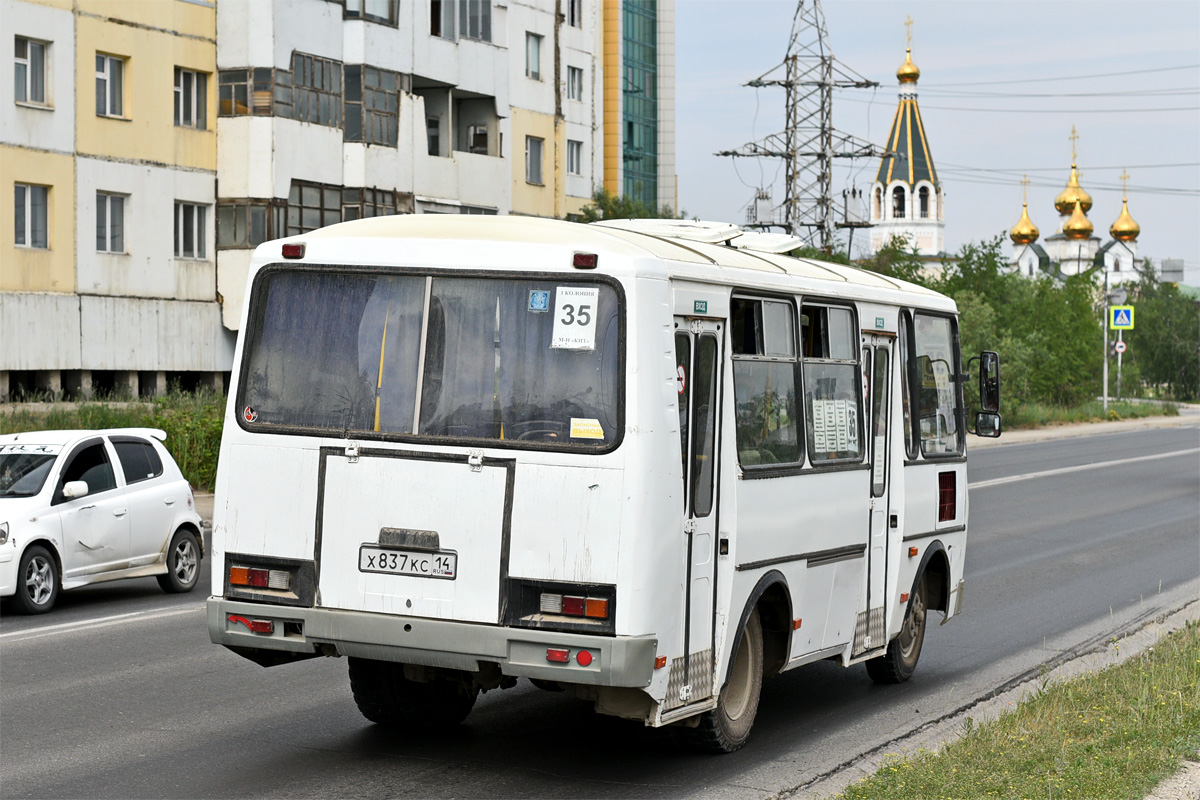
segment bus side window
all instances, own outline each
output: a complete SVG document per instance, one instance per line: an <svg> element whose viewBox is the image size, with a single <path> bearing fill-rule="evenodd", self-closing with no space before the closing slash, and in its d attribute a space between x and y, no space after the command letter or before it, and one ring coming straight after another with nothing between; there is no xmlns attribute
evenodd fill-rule
<svg viewBox="0 0 1200 800"><path fill-rule="evenodd" d="M911 317L908 311L902 311L900 315L899 343L900 353L901 392L903 416L903 429L907 459L916 459L918 454L917 441L913 424L911 386L910 374L913 367L911 353Z"/></svg>
<svg viewBox="0 0 1200 800"><path fill-rule="evenodd" d="M808 336L805 345L806 356L803 361L805 408L808 425L810 458L814 464L831 462L859 461L863 458L861 409L858 349L855 340L854 313L849 307L805 305L801 310Z"/></svg>
<svg viewBox="0 0 1200 800"><path fill-rule="evenodd" d="M687 500L688 458L687 449L688 445L689 407L689 396L688 385L690 381L691 359L691 338L687 333L679 331L675 335L675 343L677 362L679 418L683 483L684 487L684 504L686 509Z"/></svg>
<svg viewBox="0 0 1200 800"><path fill-rule="evenodd" d="M795 314L793 305L785 301L734 297L731 303L731 332L737 444L739 463L744 467L799 463L802 459L796 398L797 371Z"/></svg>
<svg viewBox="0 0 1200 800"><path fill-rule="evenodd" d="M716 336L704 334L697 341L696 365L693 374L695 403L693 426L695 437L693 444L692 485L692 515L698 517L708 516L713 507L715 458L714 453L716 412L717 358L718 349Z"/></svg>

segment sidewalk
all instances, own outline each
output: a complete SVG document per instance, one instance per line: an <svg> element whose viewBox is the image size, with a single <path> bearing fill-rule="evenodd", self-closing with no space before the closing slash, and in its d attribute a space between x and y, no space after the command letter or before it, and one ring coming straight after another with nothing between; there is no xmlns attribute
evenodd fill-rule
<svg viewBox="0 0 1200 800"><path fill-rule="evenodd" d="M1118 433L1151 429L1200 426L1200 405L1189 405L1179 404L1180 416L1157 416L1111 422L1076 423L1032 429L1005 431L996 439L968 436L968 450L991 447L1094 435Z"/></svg>

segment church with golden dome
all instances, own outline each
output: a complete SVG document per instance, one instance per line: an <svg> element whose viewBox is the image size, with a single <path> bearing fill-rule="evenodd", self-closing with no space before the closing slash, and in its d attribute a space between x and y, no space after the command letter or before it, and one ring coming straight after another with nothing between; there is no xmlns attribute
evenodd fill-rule
<svg viewBox="0 0 1200 800"><path fill-rule="evenodd" d="M1038 243L1040 232L1030 217L1026 196L1020 219L1008 232L1013 245L1012 264L1020 274L1030 277L1044 273L1060 278L1104 269L1109 286L1136 279L1139 272L1137 240L1141 228L1129 213L1127 193L1123 191L1121 212L1109 228L1109 241L1102 241L1088 215L1093 207L1092 197L1080 184L1076 145L1078 135L1072 126L1072 161L1066 187L1055 198L1054 207L1060 219L1056 232ZM1122 182L1127 181L1129 176L1123 173Z"/></svg>
<svg viewBox="0 0 1200 800"><path fill-rule="evenodd" d="M896 73L900 86L899 101L886 146L870 195L870 213L871 233L869 254L873 255L888 245L894 237L902 238L922 256L935 257L943 255L945 247L945 229L942 186L933 161L917 102L916 86L921 73L911 56L911 19L906 22L909 32L905 60Z"/></svg>

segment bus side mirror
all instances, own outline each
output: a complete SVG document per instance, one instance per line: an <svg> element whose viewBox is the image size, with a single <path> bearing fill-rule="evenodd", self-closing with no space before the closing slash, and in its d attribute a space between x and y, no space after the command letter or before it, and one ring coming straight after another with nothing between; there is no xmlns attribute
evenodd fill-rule
<svg viewBox="0 0 1200 800"><path fill-rule="evenodd" d="M1001 433L1001 414L992 412L977 412L976 416L974 433L978 436L988 438L998 438Z"/></svg>
<svg viewBox="0 0 1200 800"><path fill-rule="evenodd" d="M998 413L1000 409L1000 365L998 353L992 351L982 351L979 357L980 367L979 379L980 407L984 412Z"/></svg>

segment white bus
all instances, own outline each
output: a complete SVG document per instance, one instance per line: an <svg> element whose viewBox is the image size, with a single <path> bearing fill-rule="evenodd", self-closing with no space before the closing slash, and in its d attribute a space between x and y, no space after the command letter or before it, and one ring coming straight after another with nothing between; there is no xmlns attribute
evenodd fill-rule
<svg viewBox="0 0 1200 800"><path fill-rule="evenodd" d="M967 513L965 432L999 435L999 367L994 352L980 357L980 409L968 425L954 302L936 292L855 268L777 255L797 241L712 223L615 221L590 225L518 217L394 216L346 223L259 246L252 263L221 448L212 543L213 592L207 608L211 640L266 667L318 656L347 657L354 700L372 722L418 727L455 725L468 715L480 691L513 686L520 677L594 701L596 710L658 726L681 724L700 748L731 752L747 741L764 678L821 659L864 664L876 682L903 682L917 666L929 611L957 614L962 602Z"/></svg>

